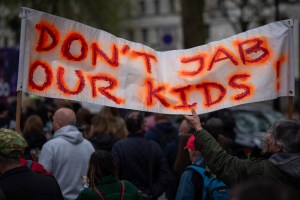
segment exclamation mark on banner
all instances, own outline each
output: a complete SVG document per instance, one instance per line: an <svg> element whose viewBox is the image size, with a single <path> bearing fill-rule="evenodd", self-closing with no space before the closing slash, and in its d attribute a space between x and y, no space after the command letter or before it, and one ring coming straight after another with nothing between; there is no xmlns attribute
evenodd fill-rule
<svg viewBox="0 0 300 200"><path fill-rule="evenodd" d="M280 89L280 85L281 69L283 62L284 64L285 58L284 56L283 56L275 63L276 79L276 91L279 91Z"/></svg>

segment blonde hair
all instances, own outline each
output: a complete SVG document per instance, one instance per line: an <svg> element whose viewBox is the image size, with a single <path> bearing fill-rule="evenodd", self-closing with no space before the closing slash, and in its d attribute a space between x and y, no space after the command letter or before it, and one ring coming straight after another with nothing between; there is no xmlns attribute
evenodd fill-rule
<svg viewBox="0 0 300 200"><path fill-rule="evenodd" d="M109 107L104 107L100 112L100 113L93 118L91 124L93 128L92 136L94 135L106 133L107 134L112 134L119 139L121 139L125 138L128 134L128 132L124 119L120 117L115 115L114 111Z"/></svg>
<svg viewBox="0 0 300 200"><path fill-rule="evenodd" d="M100 134L109 134L109 133L114 135L117 133L117 129L116 122L114 117L105 117L98 114L92 119L92 123L91 124L93 127L93 135Z"/></svg>

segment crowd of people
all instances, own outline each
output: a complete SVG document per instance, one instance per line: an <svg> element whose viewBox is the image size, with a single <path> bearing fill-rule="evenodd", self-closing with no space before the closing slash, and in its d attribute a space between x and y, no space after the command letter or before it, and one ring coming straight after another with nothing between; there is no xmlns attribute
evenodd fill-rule
<svg viewBox="0 0 300 200"><path fill-rule="evenodd" d="M104 107L98 112L94 113L83 107L79 103L56 99L47 99L43 101L35 98L27 98L23 106L21 122L21 133L14 132L15 124L14 120L15 104L0 106L0 199L63 199L67 200L120 199L157 199L163 195L165 199L171 200L206 199L230 199L234 200L263 199L281 200L300 199L300 122L296 120L283 120L276 121L265 135L265 144L259 156L249 158L248 152L243 157L236 152L234 140L234 122L231 118L228 110L215 112L205 117L199 117L193 109L192 115L182 116L170 116L162 114ZM217 193L210 191L208 181L217 183L212 190L216 189Z"/></svg>

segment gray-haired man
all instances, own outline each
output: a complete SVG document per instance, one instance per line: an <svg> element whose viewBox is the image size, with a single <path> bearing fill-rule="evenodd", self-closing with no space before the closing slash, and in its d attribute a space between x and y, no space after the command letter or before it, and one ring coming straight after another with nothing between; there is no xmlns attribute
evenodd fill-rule
<svg viewBox="0 0 300 200"><path fill-rule="evenodd" d="M224 181L227 185L231 186L249 179L263 179L269 181L275 182L290 189L294 198L292 199L299 199L300 195L300 122L296 120L279 120L273 124L269 131L271 137L269 139L269 150L274 154L267 160L252 161L248 159L244 160L238 158L227 154L207 131L202 128L199 117L193 108L191 116L184 116L192 125L195 129L195 148L200 150L209 168L220 180Z"/></svg>

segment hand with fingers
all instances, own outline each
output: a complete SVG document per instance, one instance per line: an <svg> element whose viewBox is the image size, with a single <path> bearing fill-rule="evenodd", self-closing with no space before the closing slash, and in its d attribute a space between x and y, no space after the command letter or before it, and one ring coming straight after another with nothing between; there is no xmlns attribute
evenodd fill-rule
<svg viewBox="0 0 300 200"><path fill-rule="evenodd" d="M200 119L195 110L192 107L192 115L184 115L184 118L192 125L195 130L196 131L203 130L203 128L202 128Z"/></svg>

